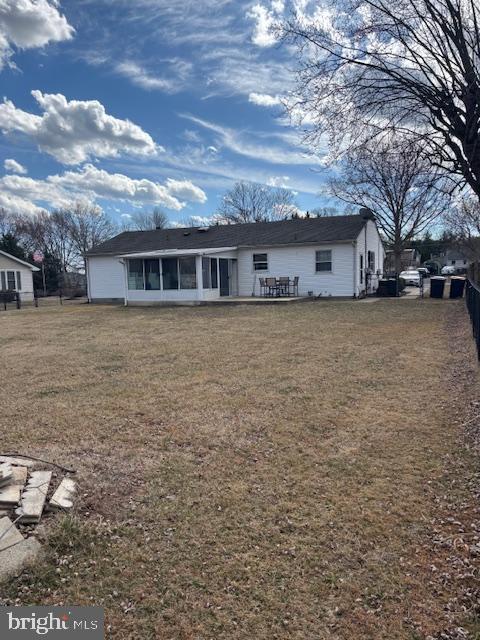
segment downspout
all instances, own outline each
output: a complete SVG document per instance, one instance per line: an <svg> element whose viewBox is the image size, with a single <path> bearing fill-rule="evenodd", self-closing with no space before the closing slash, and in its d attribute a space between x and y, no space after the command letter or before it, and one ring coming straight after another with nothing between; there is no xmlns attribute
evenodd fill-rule
<svg viewBox="0 0 480 640"><path fill-rule="evenodd" d="M87 297L89 305L92 302L91 291L90 273L89 264L88 258L85 258L86 279L87 281Z"/></svg>
<svg viewBox="0 0 480 640"><path fill-rule="evenodd" d="M127 290L128 292L128 279L127 264L127 260L125 259L118 261L123 265L124 269L124 306L127 307L128 305Z"/></svg>
<svg viewBox="0 0 480 640"><path fill-rule="evenodd" d="M357 296L357 241L353 241L353 295L354 300Z"/></svg>
<svg viewBox="0 0 480 640"><path fill-rule="evenodd" d="M368 221L366 221L364 227L364 246L365 244L364 251L364 282L365 298L368 294L367 285L367 265L368 261L367 244L367 233Z"/></svg>

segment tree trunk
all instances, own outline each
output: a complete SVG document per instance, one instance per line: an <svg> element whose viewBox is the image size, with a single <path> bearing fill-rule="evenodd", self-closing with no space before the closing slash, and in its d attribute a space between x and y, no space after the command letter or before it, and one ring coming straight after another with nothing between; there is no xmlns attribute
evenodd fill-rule
<svg viewBox="0 0 480 640"><path fill-rule="evenodd" d="M394 247L394 265L395 273L398 274L402 271L402 255L403 249L398 247Z"/></svg>

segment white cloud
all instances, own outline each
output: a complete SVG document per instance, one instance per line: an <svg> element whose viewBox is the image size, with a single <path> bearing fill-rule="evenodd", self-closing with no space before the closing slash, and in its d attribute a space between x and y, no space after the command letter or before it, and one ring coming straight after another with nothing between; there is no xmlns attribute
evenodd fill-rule
<svg viewBox="0 0 480 640"><path fill-rule="evenodd" d="M223 126L186 114L180 116L185 118L204 128L213 132L217 135L217 147L224 147L236 154L274 164L292 164L299 165L320 164L320 159L316 156L295 148L290 145L291 134L284 135L280 134L265 134L257 131L254 137L251 133L245 134ZM277 144L262 145L252 141L253 136L256 140L270 138L279 139L288 143L281 146Z"/></svg>
<svg viewBox="0 0 480 640"><path fill-rule="evenodd" d="M160 205L178 212L186 206L185 200L195 202L206 202L206 196L204 192L189 181L183 181L170 179L163 184L146 179L134 179L119 173L112 174L88 164L77 171L67 171L62 174L49 176L44 181L22 176L8 175L0 179L0 205L7 206L4 202L9 202L10 209L17 211L35 212L39 206L61 207L79 199L85 199L92 202L99 198L127 202L133 205Z"/></svg>
<svg viewBox="0 0 480 640"><path fill-rule="evenodd" d="M58 0L0 0L0 69L7 63L13 54L12 46L22 49L42 47L52 42L58 42L72 39L74 32L73 26L69 25L66 18L60 13Z"/></svg>
<svg viewBox="0 0 480 640"><path fill-rule="evenodd" d="M26 174L27 172L26 168L14 159L7 159L4 161L4 165L5 171L9 173Z"/></svg>
<svg viewBox="0 0 480 640"><path fill-rule="evenodd" d="M170 194L178 198L192 202L204 203L207 201L207 197L204 191L188 180L176 180L169 177L166 182L166 186Z"/></svg>
<svg viewBox="0 0 480 640"><path fill-rule="evenodd" d="M116 72L129 79L134 84L146 90L159 90L168 93L173 93L182 89L184 76L188 74L189 65L179 61L173 61L173 62L178 73L176 77L162 77L151 74L147 69L136 62L131 60L118 63L115 67Z"/></svg>
<svg viewBox="0 0 480 640"><path fill-rule="evenodd" d="M252 92L249 95L249 102L250 102L259 106L267 107L271 107L276 106L281 104L281 100L279 96L274 96L267 94L263 94Z"/></svg>
<svg viewBox="0 0 480 640"><path fill-rule="evenodd" d="M273 176L267 180L267 186L286 188L291 188L289 184L287 184L291 181L289 176Z"/></svg>
<svg viewBox="0 0 480 640"><path fill-rule="evenodd" d="M277 40L275 36L272 32L272 28L274 27L276 20L275 9L279 6L276 2L276 7L272 6L272 10L267 9L266 7L260 4L254 5L247 13L247 17L252 19L255 23L254 31L252 37L252 42L259 47L269 47L275 44Z"/></svg>
<svg viewBox="0 0 480 640"><path fill-rule="evenodd" d="M5 99L0 106L0 128L4 133L19 132L31 138L40 149L64 164L78 164L92 158L115 157L123 153L137 154L145 156L155 154L157 150L155 143L149 134L128 120L118 119L106 113L104 106L96 100L88 101L68 100L61 94L43 94L39 91L32 91L32 95L38 102L44 113L41 117L19 109L10 101Z"/></svg>
<svg viewBox="0 0 480 640"><path fill-rule="evenodd" d="M40 212L42 209L36 205L34 203L14 194L9 193L2 189L0 192L0 207L13 214L20 214L33 215Z"/></svg>

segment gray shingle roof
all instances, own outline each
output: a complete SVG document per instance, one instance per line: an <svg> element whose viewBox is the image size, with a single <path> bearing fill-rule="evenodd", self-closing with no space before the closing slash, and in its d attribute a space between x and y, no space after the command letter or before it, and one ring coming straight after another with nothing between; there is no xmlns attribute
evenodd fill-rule
<svg viewBox="0 0 480 640"><path fill-rule="evenodd" d="M284 221L212 226L206 231L202 231L198 228L179 228L145 231L126 231L90 250L86 255L111 255L164 250L201 249L227 247L257 247L295 244L310 244L353 241L357 238L365 223L365 218L361 215L350 215L318 218L288 220Z"/></svg>

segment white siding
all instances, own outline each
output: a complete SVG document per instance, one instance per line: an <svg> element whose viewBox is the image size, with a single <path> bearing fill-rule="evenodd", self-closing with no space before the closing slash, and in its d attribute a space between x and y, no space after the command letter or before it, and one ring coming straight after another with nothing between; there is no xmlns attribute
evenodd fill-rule
<svg viewBox="0 0 480 640"><path fill-rule="evenodd" d="M354 254L353 242L343 244L332 244L292 247L270 247L250 249L238 249L238 287L240 296L250 296L254 290L255 295L259 295L259 277L299 277L299 296L306 296L310 290L314 295L348 297L353 297L353 276ZM332 273L316 273L315 268L316 250L332 250ZM253 253L268 253L268 271L254 271L253 266Z"/></svg>
<svg viewBox="0 0 480 640"><path fill-rule="evenodd" d="M29 301L33 300L34 295L33 278L32 272L30 268L16 261L6 257L7 256L0 255L0 272L4 272L6 277L7 270L15 272L15 278L16 290L17 288L17 272L20 272L21 276L21 287L19 290L20 296L22 300ZM1 289L1 279L0 281L0 291Z"/></svg>
<svg viewBox="0 0 480 640"><path fill-rule="evenodd" d="M99 300L124 299L125 289L125 281L124 268L119 258L114 257L92 257L88 258L88 277L87 281L89 290L88 295L91 300Z"/></svg>
<svg viewBox="0 0 480 640"><path fill-rule="evenodd" d="M376 291L378 284L378 277L376 273L379 269L382 273L385 257L385 252L376 224L369 220L364 228L360 233L357 240L356 261L356 295L362 295L365 291L365 270L367 267L367 259L368 251L373 251L375 254L375 264L371 281L371 289L369 293ZM360 258L363 254L363 282L361 282L360 271L361 260Z"/></svg>

